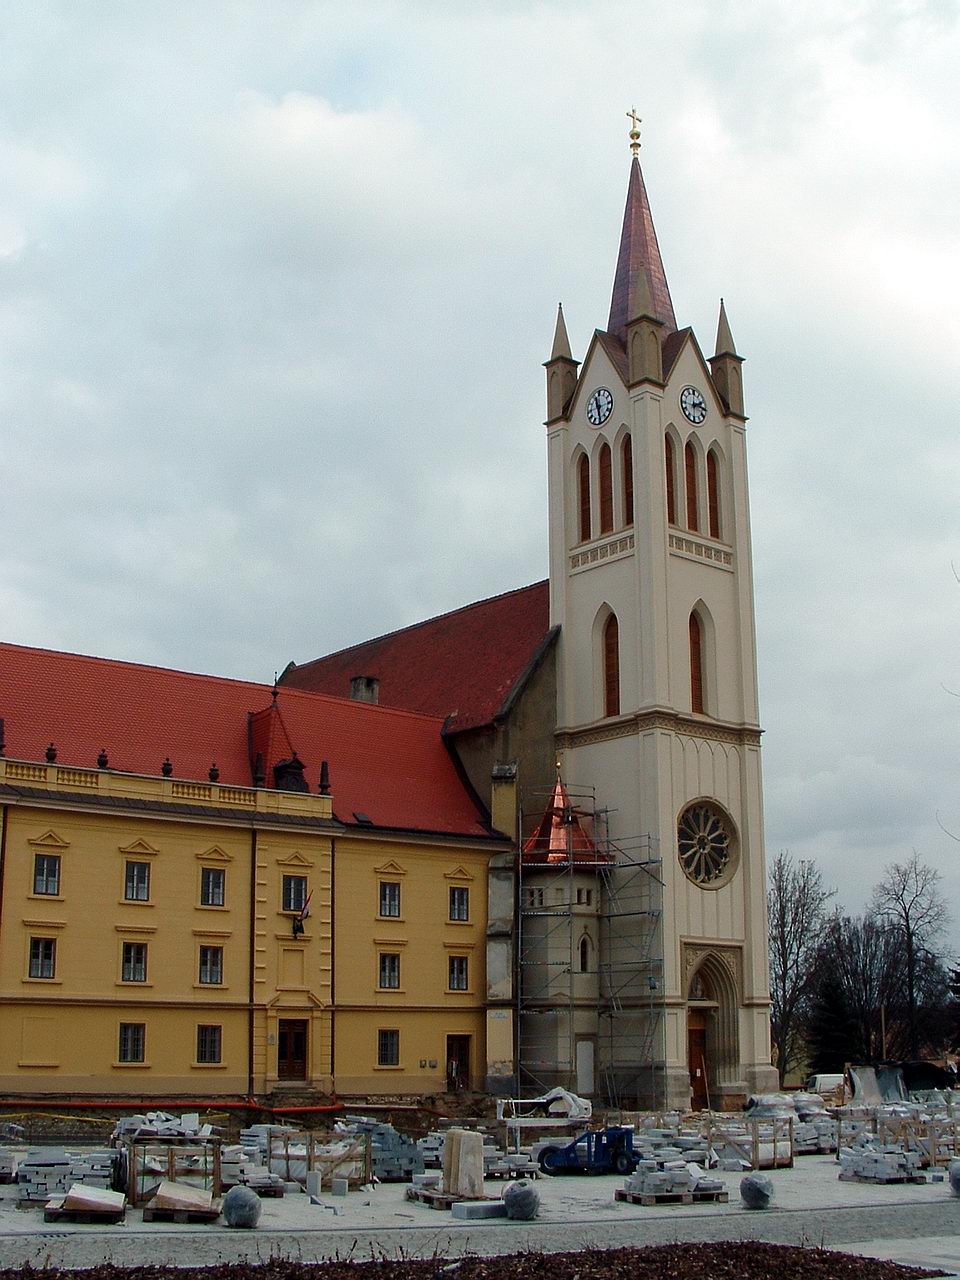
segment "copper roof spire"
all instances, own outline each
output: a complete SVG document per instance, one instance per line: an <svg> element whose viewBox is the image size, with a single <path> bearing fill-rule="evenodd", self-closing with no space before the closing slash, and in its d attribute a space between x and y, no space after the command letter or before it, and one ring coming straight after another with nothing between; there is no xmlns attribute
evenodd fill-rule
<svg viewBox="0 0 960 1280"><path fill-rule="evenodd" d="M676 321L638 158L639 132L635 110L627 113L634 124L630 131L632 161L610 312L607 330L624 339L627 324L652 300L654 317L664 323L664 334L677 330Z"/></svg>

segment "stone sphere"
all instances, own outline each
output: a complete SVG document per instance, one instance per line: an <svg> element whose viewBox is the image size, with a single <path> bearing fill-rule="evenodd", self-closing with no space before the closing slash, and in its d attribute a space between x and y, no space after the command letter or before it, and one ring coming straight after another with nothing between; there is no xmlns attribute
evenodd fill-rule
<svg viewBox="0 0 960 1280"><path fill-rule="evenodd" d="M949 1166L948 1175L951 1188L955 1195L960 1196L960 1160L953 1160Z"/></svg>
<svg viewBox="0 0 960 1280"><path fill-rule="evenodd" d="M507 1184L501 1196L506 1207L508 1219L518 1221L525 1221L534 1219L538 1216L540 1202L538 1190L530 1181L523 1179Z"/></svg>
<svg viewBox="0 0 960 1280"><path fill-rule="evenodd" d="M773 1195L773 1187L771 1179L763 1174L752 1173L743 1177L740 1183L740 1193L742 1202L746 1208L760 1210L768 1208Z"/></svg>
<svg viewBox="0 0 960 1280"><path fill-rule="evenodd" d="M223 1217L228 1227L249 1229L257 1226L261 1215L262 1205L259 1197L247 1187L238 1185L231 1188L223 1199L222 1210Z"/></svg>

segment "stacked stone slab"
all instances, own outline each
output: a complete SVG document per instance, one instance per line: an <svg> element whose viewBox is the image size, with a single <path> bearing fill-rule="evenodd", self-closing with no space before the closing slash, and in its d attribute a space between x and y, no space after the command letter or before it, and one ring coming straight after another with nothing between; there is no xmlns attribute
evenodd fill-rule
<svg viewBox="0 0 960 1280"><path fill-rule="evenodd" d="M924 1181L926 1176L921 1173L921 1157L916 1151L905 1151L898 1146L890 1144L868 1144L866 1134L862 1145L841 1148L839 1155L840 1171L840 1180L879 1182Z"/></svg>
<svg viewBox="0 0 960 1280"><path fill-rule="evenodd" d="M12 1151L4 1149L0 1149L0 1183L8 1183L13 1181L14 1177L14 1157Z"/></svg>
<svg viewBox="0 0 960 1280"><path fill-rule="evenodd" d="M708 1176L698 1165L679 1160L663 1160L642 1159L634 1173L624 1181L624 1190L631 1194L648 1196L673 1195L695 1192L723 1192L723 1183Z"/></svg>
<svg viewBox="0 0 960 1280"><path fill-rule="evenodd" d="M259 1146L253 1147L253 1154L238 1144L223 1148L221 1152L221 1183L224 1189L235 1186L244 1186L259 1193L282 1194L284 1185L283 1180L278 1174L272 1173L259 1161Z"/></svg>
<svg viewBox="0 0 960 1280"><path fill-rule="evenodd" d="M502 1150L490 1134L483 1133L483 1156L485 1176L492 1170L512 1164L516 1167L526 1170L531 1168L536 1169L536 1161L531 1156L529 1151L522 1151L512 1156ZM430 1132L416 1144L422 1156L425 1168L442 1168L446 1131L440 1130ZM555 1139L550 1144L554 1145L559 1140ZM561 1140L569 1142L569 1136Z"/></svg>
<svg viewBox="0 0 960 1280"><path fill-rule="evenodd" d="M417 1143L397 1131L392 1125L357 1116L348 1116L345 1121L337 1126L338 1131L354 1135L369 1134L371 1146L372 1172L374 1177L383 1182L408 1181L416 1174L423 1173L425 1168L424 1157Z"/></svg>
<svg viewBox="0 0 960 1280"><path fill-rule="evenodd" d="M213 1135L214 1129L213 1125L200 1123L199 1113L186 1113L179 1117L162 1111L151 1112L122 1117L115 1126L111 1139L111 1143L118 1144L123 1140L134 1139L139 1140L153 1137L164 1138L205 1138Z"/></svg>
<svg viewBox="0 0 960 1280"><path fill-rule="evenodd" d="M54 1195L64 1195L75 1180L73 1176L73 1159L65 1150L57 1148L38 1148L29 1150L17 1170L17 1199L22 1202L44 1202Z"/></svg>

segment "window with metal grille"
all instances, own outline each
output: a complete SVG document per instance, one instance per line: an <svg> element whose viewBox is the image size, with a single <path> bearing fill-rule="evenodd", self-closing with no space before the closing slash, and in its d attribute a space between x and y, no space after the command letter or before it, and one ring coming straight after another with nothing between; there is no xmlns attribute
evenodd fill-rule
<svg viewBox="0 0 960 1280"><path fill-rule="evenodd" d="M197 1063L220 1063L222 1059L222 1026L217 1024L199 1024L197 1028Z"/></svg>
<svg viewBox="0 0 960 1280"><path fill-rule="evenodd" d="M623 521L625 526L631 526L634 521L634 492L632 446L632 439L629 434L624 437L621 448L623 503Z"/></svg>
<svg viewBox="0 0 960 1280"><path fill-rule="evenodd" d="M719 539L721 535L720 528L720 507L718 461L716 453L711 450L707 456L708 521L709 534L712 538Z"/></svg>
<svg viewBox="0 0 960 1280"><path fill-rule="evenodd" d="M204 984L211 984L215 985L223 983L223 946L201 945L199 951L199 983Z"/></svg>
<svg viewBox="0 0 960 1280"><path fill-rule="evenodd" d="M685 447L684 453L685 475L686 515L688 529L692 531L699 531L697 480L697 470L696 455L692 445L689 441Z"/></svg>
<svg viewBox="0 0 960 1280"><path fill-rule="evenodd" d="M145 982L147 977L147 944L140 942L123 942L122 947L122 960L121 977L123 982Z"/></svg>
<svg viewBox="0 0 960 1280"><path fill-rule="evenodd" d="M618 623L615 615L611 613L604 627L603 636L604 715L609 717L620 715L619 637Z"/></svg>
<svg viewBox="0 0 960 1280"><path fill-rule="evenodd" d="M145 1023L120 1023L119 1030L118 1061L125 1063L143 1063L145 1056Z"/></svg>
<svg viewBox="0 0 960 1280"><path fill-rule="evenodd" d="M613 510L612 457L609 445L604 443L601 447L598 458L600 535L612 532L614 523Z"/></svg>
<svg viewBox="0 0 960 1280"><path fill-rule="evenodd" d="M664 443L665 474L666 488L667 516L668 524L676 525L676 492L675 469L675 454L673 442L670 436L665 436Z"/></svg>
<svg viewBox="0 0 960 1280"><path fill-rule="evenodd" d="M400 883L380 881L379 886L379 914L383 917L400 918Z"/></svg>
<svg viewBox="0 0 960 1280"><path fill-rule="evenodd" d="M56 966L56 940L47 938L31 938L30 943L29 974L31 978L54 979Z"/></svg>
<svg viewBox="0 0 960 1280"><path fill-rule="evenodd" d="M467 921L469 917L469 888L452 886L449 891L449 920L454 921Z"/></svg>
<svg viewBox="0 0 960 1280"><path fill-rule="evenodd" d="M693 712L704 713L703 695L702 632L700 621L695 613L691 613L689 620L690 678L691 694L691 708Z"/></svg>
<svg viewBox="0 0 960 1280"><path fill-rule="evenodd" d="M61 860L59 855L41 854L36 854L34 860L34 878L33 893L39 895L58 895L60 891L60 866Z"/></svg>
<svg viewBox="0 0 960 1280"><path fill-rule="evenodd" d="M466 991L468 987L468 956L452 955L448 957L448 989L454 991Z"/></svg>
<svg viewBox="0 0 960 1280"><path fill-rule="evenodd" d="M377 1060L378 1066L399 1066L399 1057L400 1033L398 1029L380 1029L378 1033L378 1055Z"/></svg>
<svg viewBox="0 0 960 1280"><path fill-rule="evenodd" d="M383 989L400 989L400 955L396 953L379 953L379 987Z"/></svg>
<svg viewBox="0 0 960 1280"><path fill-rule="evenodd" d="M307 891L307 877L299 875L284 875L282 879L282 911L287 912L294 912L298 913L302 911L306 901Z"/></svg>
<svg viewBox="0 0 960 1280"><path fill-rule="evenodd" d="M125 881L124 896L126 900L135 901L149 901L150 873L150 864L143 862L127 861L125 868Z"/></svg>
<svg viewBox="0 0 960 1280"><path fill-rule="evenodd" d="M578 483L579 515L579 536L581 543L590 540L591 532L590 464L586 455L581 455L577 467Z"/></svg>
<svg viewBox="0 0 960 1280"><path fill-rule="evenodd" d="M211 868L203 867L201 873L201 905L223 907L225 900L225 870L221 868Z"/></svg>

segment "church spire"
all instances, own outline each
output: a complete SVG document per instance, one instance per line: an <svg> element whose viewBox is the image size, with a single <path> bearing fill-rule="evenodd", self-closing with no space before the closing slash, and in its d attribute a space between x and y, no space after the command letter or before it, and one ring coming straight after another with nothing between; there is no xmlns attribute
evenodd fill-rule
<svg viewBox="0 0 960 1280"><path fill-rule="evenodd" d="M738 355L726 315L723 297L721 299L716 342L715 355Z"/></svg>
<svg viewBox="0 0 960 1280"><path fill-rule="evenodd" d="M652 315L663 323L665 333L675 331L677 326L638 157L634 149L607 331L623 339L627 324L652 304ZM631 131L632 148L637 145L634 135L638 130Z"/></svg>
<svg viewBox="0 0 960 1280"><path fill-rule="evenodd" d="M558 306L558 312L551 356L551 361L559 357L571 359L572 355L562 309L562 302Z"/></svg>

